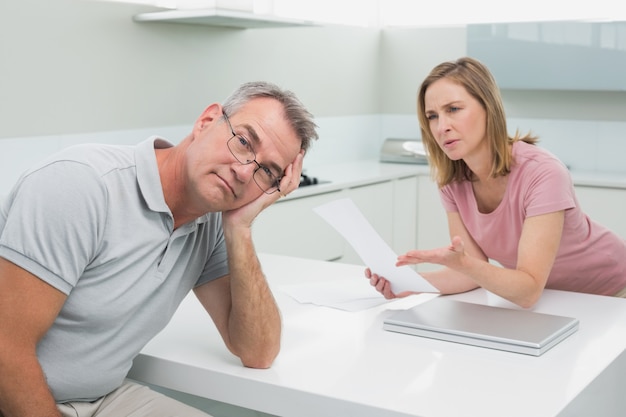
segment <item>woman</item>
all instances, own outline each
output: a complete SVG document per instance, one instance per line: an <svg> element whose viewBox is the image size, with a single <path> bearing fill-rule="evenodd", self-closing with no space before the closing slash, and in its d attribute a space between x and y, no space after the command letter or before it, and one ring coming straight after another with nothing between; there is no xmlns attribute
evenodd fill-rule
<svg viewBox="0 0 626 417"><path fill-rule="evenodd" d="M488 69L473 58L462 58L454 62L446 62L435 67L421 85L418 96L418 116L433 175L438 184L443 205L447 212L451 246L432 250L412 250L399 257L397 265L432 263L444 266L441 270L421 274L444 294L458 293L481 287L523 307L533 306L546 288L606 295L624 296L626 292L626 241L588 218L580 209L568 170L555 156L535 145L537 138L529 135L508 136L504 109L498 87ZM366 277L387 298L394 298L387 280L367 270Z"/></svg>

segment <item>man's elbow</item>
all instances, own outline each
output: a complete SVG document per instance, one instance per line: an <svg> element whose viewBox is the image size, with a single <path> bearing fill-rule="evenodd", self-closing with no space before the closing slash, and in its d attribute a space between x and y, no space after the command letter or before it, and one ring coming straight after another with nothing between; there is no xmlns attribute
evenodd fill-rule
<svg viewBox="0 0 626 417"><path fill-rule="evenodd" d="M279 348L267 351L266 353L252 352L248 355L241 355L240 359L242 363L245 367L257 369L267 369L271 367L275 360L279 352Z"/></svg>

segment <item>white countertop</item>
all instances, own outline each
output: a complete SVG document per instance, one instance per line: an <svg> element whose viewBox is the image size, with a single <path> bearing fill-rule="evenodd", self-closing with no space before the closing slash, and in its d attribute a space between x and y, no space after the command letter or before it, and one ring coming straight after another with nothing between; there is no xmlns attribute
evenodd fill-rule
<svg viewBox="0 0 626 417"><path fill-rule="evenodd" d="M132 378L200 396L280 416L303 417L353 416L366 417L466 417L555 417L573 402L602 373L624 361L626 345L626 299L547 290L533 310L540 312L575 317L581 321L579 330L540 357L531 356L389 332L382 329L383 320L396 309L409 308L428 299L423 296L413 296L362 311L352 312L298 303L280 289L283 284L346 280L368 286L363 276L363 267L273 255L260 255L261 262L283 315L283 336L281 353L270 370L246 369L226 348L197 300L192 294L185 300L167 328L145 347L130 373ZM618 373L619 379L602 388L602 396L591 398L597 402L618 401L626 376L623 371ZM503 301L495 299L481 289L451 297L481 304L502 305Z"/></svg>
<svg viewBox="0 0 626 417"><path fill-rule="evenodd" d="M304 173L310 176L317 178L322 184L303 187L290 194L289 198L296 198L334 191L340 189L347 188L416 175L425 176L430 176L430 166L421 164L395 163L380 162L376 160L362 160L312 168ZM581 186L626 189L626 173L614 173L595 171L580 171L572 170L571 173L574 184Z"/></svg>
<svg viewBox="0 0 626 417"><path fill-rule="evenodd" d="M428 165L396 163L382 163L377 160L364 160L316 167L305 171L306 174L319 180L320 184L301 187L290 194L287 198L298 198L318 194L390 180L418 175L429 175L430 169Z"/></svg>
<svg viewBox="0 0 626 417"><path fill-rule="evenodd" d="M626 173L611 173L596 171L571 171L572 178L575 185L582 186L609 188L626 189Z"/></svg>

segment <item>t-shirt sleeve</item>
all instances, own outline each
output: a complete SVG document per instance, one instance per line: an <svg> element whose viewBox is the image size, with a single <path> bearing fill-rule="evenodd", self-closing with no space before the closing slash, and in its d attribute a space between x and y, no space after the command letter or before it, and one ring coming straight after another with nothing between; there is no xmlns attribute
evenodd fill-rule
<svg viewBox="0 0 626 417"><path fill-rule="evenodd" d="M229 273L228 259L223 229L221 213L214 213L210 215L210 220L208 223L209 232L211 243L211 252L208 257L207 261L203 270L194 287L196 287L224 276Z"/></svg>
<svg viewBox="0 0 626 417"><path fill-rule="evenodd" d="M6 214L5 224L0 236L0 255L38 277L66 294L69 294L93 256L101 239L106 217L107 197L106 190L99 177L93 169L81 163L69 161L58 161L42 167L23 176L12 193Z"/></svg>
<svg viewBox="0 0 626 417"><path fill-rule="evenodd" d="M539 164L527 173L529 177L524 192L524 205L527 217L535 216L568 209L575 207L576 203L573 185L570 174L566 167L560 162L549 161Z"/></svg>

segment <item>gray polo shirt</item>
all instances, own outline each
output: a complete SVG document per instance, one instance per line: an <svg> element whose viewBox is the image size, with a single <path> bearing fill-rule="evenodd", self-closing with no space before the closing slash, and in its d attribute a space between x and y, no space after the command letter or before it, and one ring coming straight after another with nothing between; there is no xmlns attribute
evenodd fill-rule
<svg viewBox="0 0 626 417"><path fill-rule="evenodd" d="M68 298L53 325L38 345L38 356L56 402L95 399L117 388L123 381L135 357L146 343L166 325L182 300L193 287L228 274L227 259L220 213L210 213L173 231L173 219L163 197L154 148L172 146L167 142L153 137L136 146L79 145L66 149L23 175L0 209L0 255L27 270L66 294Z"/></svg>

